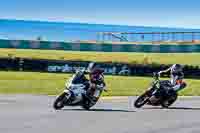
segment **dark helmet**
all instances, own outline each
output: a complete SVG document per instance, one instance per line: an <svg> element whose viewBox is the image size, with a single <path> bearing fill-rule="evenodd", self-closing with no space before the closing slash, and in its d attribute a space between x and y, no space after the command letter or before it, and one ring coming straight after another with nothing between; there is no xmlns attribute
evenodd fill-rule
<svg viewBox="0 0 200 133"><path fill-rule="evenodd" d="M183 71L183 66L179 64L174 64L171 68L172 73L178 73Z"/></svg>
<svg viewBox="0 0 200 133"><path fill-rule="evenodd" d="M104 80L104 75L103 74L104 70L100 68L94 68L90 73L90 80L93 82L100 82Z"/></svg>

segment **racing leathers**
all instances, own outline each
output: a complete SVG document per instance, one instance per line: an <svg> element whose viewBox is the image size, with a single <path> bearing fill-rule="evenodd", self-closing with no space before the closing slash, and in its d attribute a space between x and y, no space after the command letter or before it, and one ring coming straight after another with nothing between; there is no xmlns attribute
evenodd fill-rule
<svg viewBox="0 0 200 133"><path fill-rule="evenodd" d="M87 92L88 96L89 96L93 99L98 99L100 96L102 91L104 90L106 91L105 87L106 85L104 81L103 70L101 69L96 68L98 69L94 69L90 72L89 76L90 80L90 88L88 90L88 94Z"/></svg>
<svg viewBox="0 0 200 133"><path fill-rule="evenodd" d="M103 70L99 69L93 69L93 70L89 72L87 71L79 72L78 76L77 74L76 76L76 80L74 80L78 82L74 84L76 84L80 83L84 85L85 86L84 91L85 89L85 93L82 94L85 98L91 101L92 100L93 102L97 101L101 94L104 89L106 92L105 86L106 86L104 81ZM86 78L85 74L86 74L89 73L89 79Z"/></svg>
<svg viewBox="0 0 200 133"><path fill-rule="evenodd" d="M174 65L167 69L163 71L161 71L157 74L161 75L159 74L170 72L170 79L171 77L170 82L172 86L171 89L172 89L177 92L185 88L186 87L186 83L183 81L184 75L183 70L182 72L182 68L180 69L176 69L177 64Z"/></svg>

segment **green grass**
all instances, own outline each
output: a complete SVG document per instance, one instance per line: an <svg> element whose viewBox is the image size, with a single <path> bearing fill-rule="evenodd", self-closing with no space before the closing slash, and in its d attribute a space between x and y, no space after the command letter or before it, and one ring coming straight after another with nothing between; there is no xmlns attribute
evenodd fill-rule
<svg viewBox="0 0 200 133"><path fill-rule="evenodd" d="M143 62L149 63L170 64L179 63L181 64L196 65L200 66L199 57L200 59L200 53L168 53L121 53L115 52L117 53L109 52L79 52L52 50L31 50L25 49L27 50L21 49L0 49L0 57L21 57L26 58L43 59L47 59L66 60L70 60L87 61L108 62L112 61L113 62L135 63L145 63Z"/></svg>
<svg viewBox="0 0 200 133"><path fill-rule="evenodd" d="M5 94L44 94L53 95L58 94L63 91L65 81L69 78L71 74L66 74L44 73L22 72L0 72L0 93ZM107 88L109 89L109 92L105 93L102 94L105 96L123 96L138 95L142 93L148 87L152 80L152 78L136 77L111 76L105 76L105 80L107 84ZM186 79L188 86L185 90L181 92L181 95L186 95L193 96L200 95L200 80Z"/></svg>

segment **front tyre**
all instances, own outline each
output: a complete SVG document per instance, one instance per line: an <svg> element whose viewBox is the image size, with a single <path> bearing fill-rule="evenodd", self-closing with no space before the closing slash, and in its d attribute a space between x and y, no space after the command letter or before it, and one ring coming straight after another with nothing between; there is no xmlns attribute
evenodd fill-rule
<svg viewBox="0 0 200 133"><path fill-rule="evenodd" d="M55 110L59 110L63 108L64 106L64 102L66 97L66 93L63 93L57 97L53 104L53 106Z"/></svg>
<svg viewBox="0 0 200 133"><path fill-rule="evenodd" d="M134 105L136 108L140 108L145 105L148 101L150 97L147 95L147 92L138 97L134 103Z"/></svg>

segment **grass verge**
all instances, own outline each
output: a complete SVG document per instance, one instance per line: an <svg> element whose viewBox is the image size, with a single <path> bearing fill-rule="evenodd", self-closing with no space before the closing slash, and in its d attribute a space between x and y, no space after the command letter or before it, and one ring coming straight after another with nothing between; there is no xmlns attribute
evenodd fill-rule
<svg viewBox="0 0 200 133"><path fill-rule="evenodd" d="M69 78L71 74L58 74L52 73L20 72L0 72L0 93L3 94L39 94L52 95L56 95L63 91L65 81ZM109 91L102 94L105 96L129 96L138 95L145 91L147 87L148 87L152 80L152 78L142 77L133 77L113 76L105 76L105 80L107 84L107 89L108 87ZM191 96L200 96L200 80L188 79L186 79L188 86L185 90L181 91L180 95Z"/></svg>
<svg viewBox="0 0 200 133"><path fill-rule="evenodd" d="M134 63L142 63L140 64L147 63L170 64L178 63L188 65L195 65L200 66L200 62L198 61L200 57L200 53L134 53L128 52L130 53L116 52L82 52L54 50L44 50L16 49L0 49L0 57L19 57L26 58L41 59L45 59L66 60L70 60L87 61L108 62L113 62Z"/></svg>

